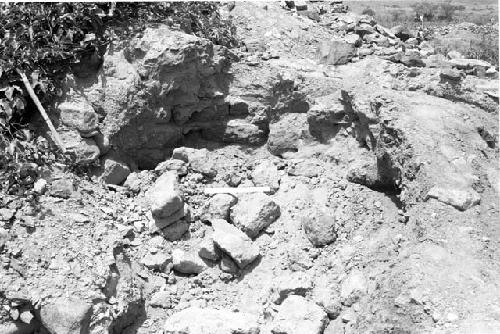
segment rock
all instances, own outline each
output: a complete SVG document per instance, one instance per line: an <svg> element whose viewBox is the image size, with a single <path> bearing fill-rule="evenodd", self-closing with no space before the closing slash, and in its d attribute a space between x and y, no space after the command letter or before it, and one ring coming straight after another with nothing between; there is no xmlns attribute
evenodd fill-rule
<svg viewBox="0 0 500 334"><path fill-rule="evenodd" d="M345 323L356 323L357 319L357 317L356 312L351 308L347 308L340 316L341 320Z"/></svg>
<svg viewBox="0 0 500 334"><path fill-rule="evenodd" d="M183 201L182 194L178 186L178 177L176 172L168 171L158 178L152 188L146 194L150 205L152 214L154 218L167 218L180 210L183 210Z"/></svg>
<svg viewBox="0 0 500 334"><path fill-rule="evenodd" d="M165 334L178 334L182 333L187 334L259 334L259 327L256 316L242 312L232 312L225 310L219 310L206 308L204 309L194 307L190 307L172 315L167 320L163 328Z"/></svg>
<svg viewBox="0 0 500 334"><path fill-rule="evenodd" d="M342 104L340 91L335 93L323 96L315 99L315 102L308 112L307 115L307 120L309 124L309 130L312 136L321 141L326 141L335 136L339 129L339 125L345 124L348 120L344 105Z"/></svg>
<svg viewBox="0 0 500 334"><path fill-rule="evenodd" d="M220 259L220 255L218 251L215 246L214 239L210 236L204 238L200 245L200 247L198 251L198 255L202 258L212 261L217 261Z"/></svg>
<svg viewBox="0 0 500 334"><path fill-rule="evenodd" d="M129 175L125 181L123 185L125 187L134 193L138 193L147 189L152 185L154 178L154 174L147 170L144 170L139 172L134 172Z"/></svg>
<svg viewBox="0 0 500 334"><path fill-rule="evenodd" d="M151 270L162 271L166 268L166 266L172 259L171 257L163 253L159 252L154 254L149 253L145 256L142 258L141 263L149 269Z"/></svg>
<svg viewBox="0 0 500 334"><path fill-rule="evenodd" d="M2 208L0 208L0 221L9 221L13 218L14 218L16 211L12 209Z"/></svg>
<svg viewBox="0 0 500 334"><path fill-rule="evenodd" d="M332 334L345 333L345 328L344 330L345 325L342 323L342 319L338 318L336 320L330 321L323 334Z"/></svg>
<svg viewBox="0 0 500 334"><path fill-rule="evenodd" d="M360 24L356 26L354 30L356 34L362 36L376 33L375 28L370 25L371 24L365 23L360 23Z"/></svg>
<svg viewBox="0 0 500 334"><path fill-rule="evenodd" d="M419 45L419 43L417 39L412 37L413 38L409 38L405 43L407 43L405 44L411 47L415 47Z"/></svg>
<svg viewBox="0 0 500 334"><path fill-rule="evenodd" d="M47 181L44 179L39 179L34 183L33 190L37 193L41 194L45 193L45 192L47 188Z"/></svg>
<svg viewBox="0 0 500 334"><path fill-rule="evenodd" d="M2 250L9 238L9 234L7 230L2 227L0 227L0 250Z"/></svg>
<svg viewBox="0 0 500 334"><path fill-rule="evenodd" d="M456 51L453 50L453 51L448 52L447 54L448 58L453 59L461 59L465 58L460 52Z"/></svg>
<svg viewBox="0 0 500 334"><path fill-rule="evenodd" d="M472 69L480 69L484 71L485 71L490 68L491 68L491 64L485 61L477 59L451 59L449 62L450 65L457 68L458 69L465 69L463 70Z"/></svg>
<svg viewBox="0 0 500 334"><path fill-rule="evenodd" d="M103 155L109 152L110 148L111 148L110 144L109 139L108 137L99 132L93 136L93 138L100 151L100 154Z"/></svg>
<svg viewBox="0 0 500 334"><path fill-rule="evenodd" d="M44 327L52 334L75 334L88 333L89 331L90 318L92 313L91 305L77 299L60 299L52 303L41 307L40 314L40 319Z"/></svg>
<svg viewBox="0 0 500 334"><path fill-rule="evenodd" d="M321 247L330 244L336 240L337 236L335 225L335 217L323 214L318 215L310 216L302 218L302 226L309 241L316 247Z"/></svg>
<svg viewBox="0 0 500 334"><path fill-rule="evenodd" d="M259 248L255 245L254 245L249 237L237 228L223 220L219 219L212 220L212 225L214 229L213 238L214 244L233 259L240 269L244 268L254 261L260 254Z"/></svg>
<svg viewBox="0 0 500 334"><path fill-rule="evenodd" d="M445 68L446 69L442 69L440 75L441 81L446 81L459 82L463 79L462 72L458 70L455 69Z"/></svg>
<svg viewBox="0 0 500 334"><path fill-rule="evenodd" d="M40 326L39 322L34 321L30 324L26 324L22 322L17 321L13 321L5 320L7 321L2 321L2 323L0 323L0 333L5 334L30 334L35 333L39 330Z"/></svg>
<svg viewBox="0 0 500 334"><path fill-rule="evenodd" d="M157 218L150 214L148 215L149 223L149 233L155 233L172 225L180 221L184 217L190 213L189 208L185 203L182 208L165 218ZM184 227L184 225L180 224L178 226L173 228L166 233L171 232L175 234L180 232Z"/></svg>
<svg viewBox="0 0 500 334"><path fill-rule="evenodd" d="M255 186L266 186L270 187L273 192L277 191L279 189L280 179L280 175L277 167L271 160L265 159L257 163L252 173L252 180Z"/></svg>
<svg viewBox="0 0 500 334"><path fill-rule="evenodd" d="M189 229L189 223L184 220L180 220L176 222L165 227L165 228L161 229L161 233L164 237L165 238L170 241L175 241L181 239L181 238Z"/></svg>
<svg viewBox="0 0 500 334"><path fill-rule="evenodd" d="M188 171L187 169L187 165L185 161L178 159L169 159L159 164L155 167L155 172L160 175L161 175L167 171L176 171L179 176L183 176L187 175Z"/></svg>
<svg viewBox="0 0 500 334"><path fill-rule="evenodd" d="M298 161L288 170L288 174L294 176L301 176L310 178L319 176L321 170L321 166L318 162L309 160L304 160L302 161Z"/></svg>
<svg viewBox="0 0 500 334"><path fill-rule="evenodd" d="M358 49L358 54L360 57L364 57L370 55L374 53L374 50L372 48L368 48L364 47Z"/></svg>
<svg viewBox="0 0 500 334"><path fill-rule="evenodd" d="M323 311L321 307L301 296L291 295L282 304L273 322L271 332L274 334L302 334L306 333L311 334L321 334L326 326L328 321L327 314Z"/></svg>
<svg viewBox="0 0 500 334"><path fill-rule="evenodd" d="M172 257L173 267L176 271L186 274L198 274L202 272L208 268L208 266L203 259L200 258L197 254L191 253L186 252L180 249L174 249L172 253Z"/></svg>
<svg viewBox="0 0 500 334"><path fill-rule="evenodd" d="M335 39L328 41L324 41L320 43L317 53L317 58L320 64L335 65L340 65L345 64L351 61L355 54L355 49L354 45L346 42L342 40L336 40Z"/></svg>
<svg viewBox="0 0 500 334"><path fill-rule="evenodd" d="M98 116L89 102L84 98L71 96L68 101L64 101L57 106L57 109L60 113L60 119L63 124L71 128L78 130L83 136L92 133L98 129Z"/></svg>
<svg viewBox="0 0 500 334"><path fill-rule="evenodd" d="M273 288L274 292L273 302L276 304L281 304L288 296L293 295L298 295L303 296L312 289L313 283L310 275L306 273L298 271L294 271L287 275L282 275L279 279L277 284L275 288Z"/></svg>
<svg viewBox="0 0 500 334"><path fill-rule="evenodd" d="M407 66L412 67L425 67L425 64L421 58L421 56L419 52L415 51L407 51L402 57L400 62Z"/></svg>
<svg viewBox="0 0 500 334"><path fill-rule="evenodd" d="M191 169L195 172L200 173L206 176L213 177L216 175L216 171L208 164L209 159L208 158L209 153L207 149L197 149L184 147L174 148L173 152L172 159L182 160L190 165Z"/></svg>
<svg viewBox="0 0 500 334"><path fill-rule="evenodd" d="M56 197L67 199L67 198L71 197L75 189L74 185L73 180L64 178L66 179L58 179L51 182L49 193L51 196Z"/></svg>
<svg viewBox="0 0 500 334"><path fill-rule="evenodd" d="M407 28L403 26L396 26L390 29L391 33L401 40L404 41L408 40L410 38L414 37L414 34Z"/></svg>
<svg viewBox="0 0 500 334"><path fill-rule="evenodd" d="M386 173L379 173L379 166L376 158L365 157L364 159L358 159L349 166L348 171L346 176L348 181L355 183L364 185L370 187L380 189L390 189L394 184L394 179L390 174Z"/></svg>
<svg viewBox="0 0 500 334"><path fill-rule="evenodd" d="M362 41L362 40L359 34L355 33L348 33L344 38L345 41L349 44L351 44L357 47L361 45Z"/></svg>
<svg viewBox="0 0 500 334"><path fill-rule="evenodd" d="M149 300L149 304L153 307L157 307L167 309L173 308L174 304L171 293L167 291L158 291L152 295L150 302Z"/></svg>
<svg viewBox="0 0 500 334"><path fill-rule="evenodd" d="M437 186L433 186L427 194L427 198L433 198L438 200L443 203L451 205L459 210L464 211L475 205L479 204L481 199L479 194L475 191L471 189L465 190L456 189L448 188L442 188Z"/></svg>
<svg viewBox="0 0 500 334"><path fill-rule="evenodd" d="M111 184L118 185L125 181L129 174L130 174L130 170L128 166L124 163L116 160L112 158L106 158L104 161L104 169L103 173L101 177L103 181L107 184Z"/></svg>
<svg viewBox="0 0 500 334"><path fill-rule="evenodd" d="M306 1L298 0L300 1L294 1L295 9L298 11L304 11L308 9Z"/></svg>
<svg viewBox="0 0 500 334"><path fill-rule="evenodd" d="M202 219L205 220L218 219L222 219L226 220L229 218L229 214L231 207L235 205L238 200L235 196L228 194L216 194L208 201L206 209L202 215Z"/></svg>
<svg viewBox="0 0 500 334"><path fill-rule="evenodd" d="M342 283L340 295L342 303L347 306L351 305L358 301L367 291L367 283L365 278L363 274L360 270L354 269L349 274Z"/></svg>
<svg viewBox="0 0 500 334"><path fill-rule="evenodd" d="M301 141L306 135L304 134L308 132L307 114L297 114L289 113L281 116L279 121L269 125L270 129L267 143L267 147L270 153L277 156L281 156L287 152L297 152Z"/></svg>
<svg viewBox="0 0 500 334"><path fill-rule="evenodd" d="M239 269L235 262L230 258L226 255L223 255L220 264L220 268L222 272L234 274L238 273Z"/></svg>
<svg viewBox="0 0 500 334"><path fill-rule="evenodd" d="M261 193L250 195L240 201L236 205L232 207L230 215L232 223L246 233L249 237L253 238L257 236L259 232L267 227L279 218L280 214L280 207L268 196Z"/></svg>
<svg viewBox="0 0 500 334"><path fill-rule="evenodd" d="M259 145L263 143L266 139L265 132L256 125L239 119L235 119L227 121L225 128L222 140L227 143L234 143L254 145Z"/></svg>

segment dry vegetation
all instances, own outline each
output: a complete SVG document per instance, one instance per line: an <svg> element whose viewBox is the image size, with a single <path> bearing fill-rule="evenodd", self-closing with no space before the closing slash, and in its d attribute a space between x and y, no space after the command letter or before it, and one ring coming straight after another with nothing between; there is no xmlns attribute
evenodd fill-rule
<svg viewBox="0 0 500 334"><path fill-rule="evenodd" d="M374 16L380 24L389 27L400 25L413 29L420 27L422 23L417 19L418 14L424 16L424 28L431 29L437 33L431 42L439 52L445 54L450 51L458 51L468 58L482 59L498 65L498 1L488 0L479 2L466 0L457 0L455 1L441 1L437 2L421 1L346 1L352 11L359 14L366 14ZM473 23L477 25L477 29L470 30L460 25L464 23Z"/></svg>

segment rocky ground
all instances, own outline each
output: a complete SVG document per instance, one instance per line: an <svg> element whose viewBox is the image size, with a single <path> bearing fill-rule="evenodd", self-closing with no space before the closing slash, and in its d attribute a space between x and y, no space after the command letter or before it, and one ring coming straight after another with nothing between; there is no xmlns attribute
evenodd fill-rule
<svg viewBox="0 0 500 334"><path fill-rule="evenodd" d="M242 334L435 333L498 333L500 329L500 248L498 156L498 69L485 62L461 58L461 54L436 55L428 42L415 39L414 32L381 27L369 16L356 17L339 4L295 2L295 8L276 2L267 4L239 2L222 10L234 20L244 46L229 50L164 26L151 27L124 47L108 51L98 72L81 72L67 78L67 93L58 105L57 130L82 164L101 162L86 175L72 174L64 164L37 168L31 197L25 198L3 194L0 203L0 333L238 333ZM255 186L271 188L267 193L207 194L206 190L220 187L242 189Z"/></svg>

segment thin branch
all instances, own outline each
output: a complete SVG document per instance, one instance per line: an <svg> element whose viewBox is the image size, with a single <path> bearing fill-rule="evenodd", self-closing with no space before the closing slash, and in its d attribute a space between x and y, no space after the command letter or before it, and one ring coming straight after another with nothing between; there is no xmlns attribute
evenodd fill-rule
<svg viewBox="0 0 500 334"><path fill-rule="evenodd" d="M51 131L54 141L64 154L66 151L64 145L58 133L52 123L41 103L34 91L29 81L24 72L18 69L17 70L18 74L20 75L23 82L30 96L34 102L43 118L46 123Z"/></svg>

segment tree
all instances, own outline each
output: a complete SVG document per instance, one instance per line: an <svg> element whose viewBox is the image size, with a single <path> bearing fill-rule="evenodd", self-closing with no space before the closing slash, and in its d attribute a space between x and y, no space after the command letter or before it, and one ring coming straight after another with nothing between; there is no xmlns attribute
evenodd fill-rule
<svg viewBox="0 0 500 334"><path fill-rule="evenodd" d="M436 11L438 9L438 5L436 5L426 1L422 2L420 2L412 4L412 7L415 13L417 21L418 19L419 21L421 16L427 21L429 21L433 19Z"/></svg>
<svg viewBox="0 0 500 334"><path fill-rule="evenodd" d="M363 16L364 15L368 15L374 17L375 15L375 11L372 9L368 7L366 8L362 11Z"/></svg>

